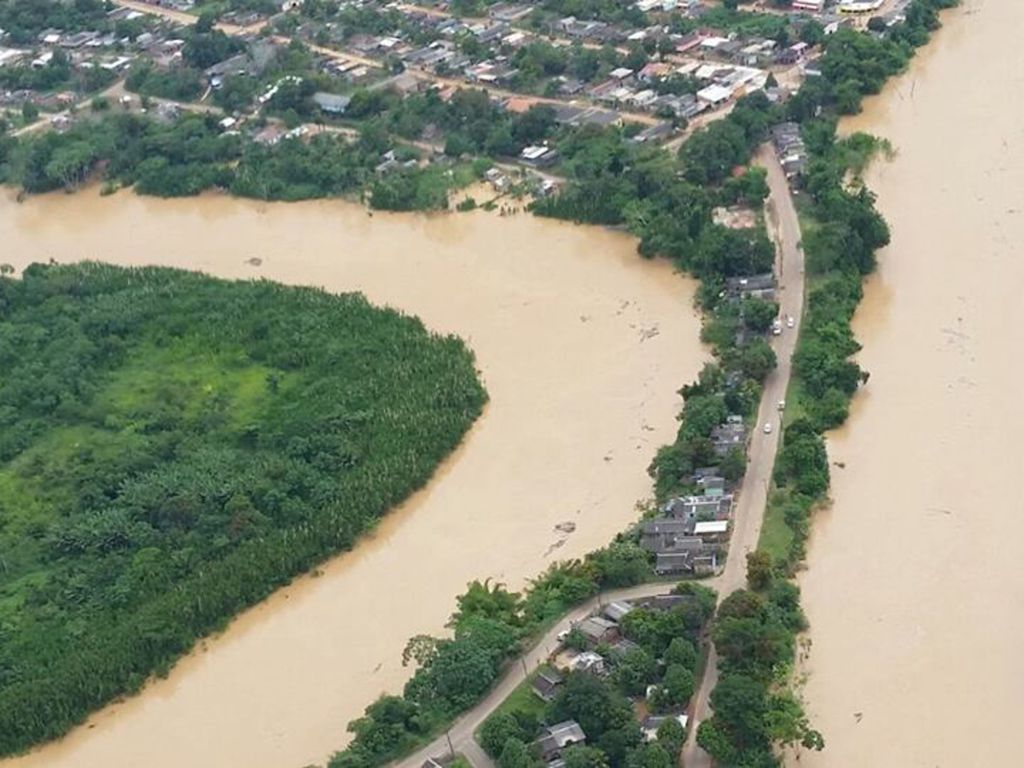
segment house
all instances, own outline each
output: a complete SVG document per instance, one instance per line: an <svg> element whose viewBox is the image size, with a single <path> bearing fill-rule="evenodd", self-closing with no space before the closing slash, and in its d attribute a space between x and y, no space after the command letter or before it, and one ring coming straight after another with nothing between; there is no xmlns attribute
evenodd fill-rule
<svg viewBox="0 0 1024 768"><path fill-rule="evenodd" d="M653 715L646 717L641 724L641 730L644 741L649 743L656 740L658 730L662 724L671 719L676 720L682 727L685 732L688 722L688 716L684 714L675 715L657 716Z"/></svg>
<svg viewBox="0 0 1024 768"><path fill-rule="evenodd" d="M616 622L597 616L592 616L578 623L574 628L582 633L588 644L592 647L602 643L613 643L619 638L618 627Z"/></svg>
<svg viewBox="0 0 1024 768"><path fill-rule="evenodd" d="M652 611L666 611L687 603L691 602L695 599L691 595L663 594L641 599L637 601L639 606Z"/></svg>
<svg viewBox="0 0 1024 768"><path fill-rule="evenodd" d="M587 651L577 654L570 662L569 667L571 671L578 672L584 672L598 676L603 676L606 672L605 660L601 655L591 651Z"/></svg>
<svg viewBox="0 0 1024 768"><path fill-rule="evenodd" d="M497 167L493 167L484 173L486 179L498 193L502 193L508 190L511 185L511 179Z"/></svg>
<svg viewBox="0 0 1024 768"><path fill-rule="evenodd" d="M743 450L746 442L746 430L743 424L722 424L713 429L710 436L716 456L724 456L734 449Z"/></svg>
<svg viewBox="0 0 1024 768"><path fill-rule="evenodd" d="M689 496L672 498L663 508L663 512L669 517L694 523L699 520L718 519L727 518L732 507L732 496L721 495L716 497L704 496Z"/></svg>
<svg viewBox="0 0 1024 768"><path fill-rule="evenodd" d="M656 553L672 549L677 538L689 536L692 532L693 521L681 519L667 518L656 518L641 524L641 546L648 551Z"/></svg>
<svg viewBox="0 0 1024 768"><path fill-rule="evenodd" d="M549 702L554 700L559 686L564 682L564 679L558 671L548 666L542 666L538 672L532 684L532 690L542 701Z"/></svg>
<svg viewBox="0 0 1024 768"><path fill-rule="evenodd" d="M704 496L712 498L720 497L724 495L725 487L725 482L724 478L714 475L707 475L699 478L696 482L701 489Z"/></svg>
<svg viewBox="0 0 1024 768"><path fill-rule="evenodd" d="M697 98L705 103L712 109L719 107L728 101L732 95L732 89L717 84L713 84L702 89L697 92Z"/></svg>
<svg viewBox="0 0 1024 768"><path fill-rule="evenodd" d="M377 90L390 89L404 96L420 91L422 88L423 84L414 74L407 72L402 72L379 82L369 87L369 90Z"/></svg>
<svg viewBox="0 0 1024 768"><path fill-rule="evenodd" d="M502 3L498 3L488 8L488 14L496 20L510 23L514 23L524 18L533 11L533 7L529 5L522 5Z"/></svg>
<svg viewBox="0 0 1024 768"><path fill-rule="evenodd" d="M613 663L619 663L628 654L641 648L638 644L626 638L622 638L609 647L609 655Z"/></svg>
<svg viewBox="0 0 1024 768"><path fill-rule="evenodd" d="M756 275L728 278L726 282L726 294L733 299L754 297L759 298L770 299L774 297L775 289L775 277L771 272Z"/></svg>
<svg viewBox="0 0 1024 768"><path fill-rule="evenodd" d="M347 96L327 93L325 92L317 92L312 96L313 100L324 113L339 115L343 115L352 99Z"/></svg>
<svg viewBox="0 0 1024 768"><path fill-rule="evenodd" d="M726 539L728 535L729 520L711 520L697 522L694 527L693 534L705 542L720 542Z"/></svg>
<svg viewBox="0 0 1024 768"><path fill-rule="evenodd" d="M686 540L677 540L677 549L658 553L656 557L655 572L660 575L665 575L681 573L693 573L697 575L706 575L714 572L717 565L717 551L713 545L705 545L698 537L688 537Z"/></svg>
<svg viewBox="0 0 1024 768"><path fill-rule="evenodd" d="M792 7L795 11L800 11L814 13L821 13L825 4L825 0L793 0Z"/></svg>
<svg viewBox="0 0 1024 768"><path fill-rule="evenodd" d="M541 145L539 146L528 146L521 151L520 157L523 162L536 167L547 167L552 165L560 158L556 149Z"/></svg>
<svg viewBox="0 0 1024 768"><path fill-rule="evenodd" d="M629 613L633 610L633 606L629 603L625 601L615 601L604 606L603 615L609 620L615 622L619 622Z"/></svg>
<svg viewBox="0 0 1024 768"><path fill-rule="evenodd" d="M9 65L17 64L21 60L27 55L26 51L17 49L0 47L0 68Z"/></svg>
<svg viewBox="0 0 1024 768"><path fill-rule="evenodd" d="M609 74L610 78L617 81L621 84L625 84L629 82L632 82L634 74L634 70L624 67L619 67L612 70Z"/></svg>
<svg viewBox="0 0 1024 768"><path fill-rule="evenodd" d="M544 729L540 738L537 743L542 758L546 763L562 756L564 750L571 746L586 743L586 736L579 724L575 721L571 720L555 724Z"/></svg>

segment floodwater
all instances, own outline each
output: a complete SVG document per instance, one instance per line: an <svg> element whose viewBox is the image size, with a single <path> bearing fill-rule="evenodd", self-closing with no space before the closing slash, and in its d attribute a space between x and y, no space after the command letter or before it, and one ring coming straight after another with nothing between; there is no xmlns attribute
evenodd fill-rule
<svg viewBox="0 0 1024 768"><path fill-rule="evenodd" d="M815 520L808 569L801 578L812 643L805 696L812 720L827 739L824 753L804 756L796 766L928 766L1021 765L1018 717L1024 710L1024 659L1019 646L1024 627L1024 506L1013 485L1024 475L1020 438L1024 423L1024 400L1020 393L1024 332L1020 321L1024 278L1024 49L1018 38L1024 27L1024 3L971 0L943 17L945 27L909 69L843 130L863 130L891 139L898 153L893 161L876 163L867 180L894 232L856 318L855 331L864 348L859 357L872 379L857 397L847 426L829 438L830 458L846 466L833 468L833 507Z"/></svg>
<svg viewBox="0 0 1024 768"><path fill-rule="evenodd" d="M270 205L211 196L178 202L141 198L125 192L106 199L90 191L16 201L8 192L0 195L0 262L94 259L129 265L158 264L201 270L227 278L261 277L341 291L362 290L370 300L418 315L434 331L457 333L472 346L492 401L468 436L426 489L385 519L373 535L322 568L322 575L301 579L242 616L134 699L106 708L62 741L2 764L3 768L108 768L112 766L290 768L323 760L349 739L344 727L382 692L399 692L409 672L399 661L406 639L418 633L440 633L458 594L472 578L492 577L517 588L556 559L575 557L604 544L636 517L635 503L651 494L646 468L658 447L674 438L679 386L692 379L707 356L698 341L699 318L692 306L694 284L663 263L645 262L635 254L635 240L622 234L517 215L506 217L480 212L442 216L369 214L356 205L337 201ZM571 535L555 531L557 523L575 522Z"/></svg>

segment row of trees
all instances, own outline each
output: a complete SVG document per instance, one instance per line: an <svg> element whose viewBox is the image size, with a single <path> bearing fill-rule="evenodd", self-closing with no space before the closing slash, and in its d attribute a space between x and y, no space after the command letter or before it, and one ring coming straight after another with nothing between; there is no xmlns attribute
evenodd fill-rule
<svg viewBox="0 0 1024 768"><path fill-rule="evenodd" d="M432 336L414 319L372 307L359 295L336 296L264 282L233 283L173 270L84 265L28 267L21 279L0 278L0 487L0 551L4 552L0 591L0 754L9 754L62 734L96 708L137 688L227 619L353 542L381 516L424 483L480 413L485 399L470 352L456 338ZM473 641L491 648L485 628L466 629ZM438 649L435 687L451 686L439 667L446 654Z"/></svg>
<svg viewBox="0 0 1024 768"><path fill-rule="evenodd" d="M799 745L805 748L820 749L825 745L822 736L810 726L801 704L786 686L794 658L796 634L805 628L806 623L799 606L799 589L782 575L774 573L770 560L762 552L748 554L748 588L731 593L719 606L712 632L718 656L720 677L711 697L714 714L698 726L697 741L720 765L750 768L772 768L780 764L775 752L777 746Z"/></svg>
<svg viewBox="0 0 1024 768"><path fill-rule="evenodd" d="M521 594L508 592L502 585L474 581L458 599L458 609L449 622L454 634L450 639L419 636L410 639L402 661L418 665L401 696L385 696L367 708L363 717L348 724L353 737L350 746L331 757L330 768L365 768L382 765L412 750L460 713L473 705L489 690L507 663L552 619L602 590L630 586L653 579L648 553L624 538L579 560L556 563ZM684 593L694 595L694 601L662 620L637 616L636 629L648 654L661 653L684 626L690 642L697 642L693 633L713 613L714 597L707 598L707 591L692 585L680 585ZM636 658L634 666L647 667L646 661ZM626 684L623 672L623 684L636 688L636 680ZM672 695L682 694L674 687Z"/></svg>
<svg viewBox="0 0 1024 768"><path fill-rule="evenodd" d="M386 134L368 127L354 143L333 134L316 135L310 141L284 140L268 147L236 135L224 135L213 116L189 114L167 125L149 118L120 113L107 115L100 120L76 125L64 133L47 132L4 142L0 149L0 181L18 184L26 191L35 193L62 189L73 190L85 182L102 163L105 180L134 188L138 193L165 197L190 196L212 188L225 189L236 195L269 200L293 200L367 193L372 207L397 210L446 209L453 179L443 168L413 166L396 170L383 177L375 171L384 154L395 145Z"/></svg>

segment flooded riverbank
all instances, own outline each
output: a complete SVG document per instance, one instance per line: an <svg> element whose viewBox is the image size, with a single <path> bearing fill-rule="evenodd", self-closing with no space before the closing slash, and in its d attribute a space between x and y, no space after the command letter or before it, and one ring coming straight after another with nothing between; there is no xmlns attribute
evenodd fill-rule
<svg viewBox="0 0 1024 768"><path fill-rule="evenodd" d="M457 333L474 349L491 402L465 442L425 490L387 518L373 536L323 568L320 577L302 579L243 616L140 695L100 713L64 740L22 758L0 763L5 768L75 768L215 766L290 768L323 759L347 740L344 726L381 692L400 690L408 672L400 664L401 651L410 635L439 632L469 579L491 577L518 587L553 561L600 547L635 517L634 504L651 492L646 468L658 446L674 437L679 386L693 378L706 356L698 343L699 318L692 306L694 286L664 263L644 262L628 236L523 216L504 218L481 212L438 217L381 215L339 201L269 206L217 197L170 202L125 194L102 198L93 192L33 198L19 205L7 191L0 198L0 262L96 259L122 264L156 264L196 269L227 278L257 277L364 293L370 300L416 314L433 330ZM557 523L575 522L571 535L555 531Z"/></svg>
<svg viewBox="0 0 1024 768"><path fill-rule="evenodd" d="M842 128L867 131L891 140L898 156L874 166L866 178L893 233L855 319L854 331L865 348L858 357L872 379L856 397L847 426L829 438L834 506L816 518L802 585L812 644L805 695L812 720L827 739L824 753L802 755L802 767L1018 765L1020 749L1011 731L1024 706L1024 660L1016 646L1024 624L1016 610L1024 601L1024 571L1020 566L1024 519L1012 484L1024 468L1018 441L1024 422L1024 405L1019 393L1022 340L1019 289L1024 277L1024 105L1016 98L1024 52L1016 39L1024 24L1024 5L967 0L962 8L943 15L944 28L899 79Z"/></svg>

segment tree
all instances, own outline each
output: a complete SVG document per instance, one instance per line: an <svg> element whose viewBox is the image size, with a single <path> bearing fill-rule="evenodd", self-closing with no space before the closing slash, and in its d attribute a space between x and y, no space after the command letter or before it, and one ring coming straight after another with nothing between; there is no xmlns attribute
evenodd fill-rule
<svg viewBox="0 0 1024 768"><path fill-rule="evenodd" d="M765 550L756 550L747 554L747 582L750 590L763 591L771 585L773 578L773 569L771 556Z"/></svg>
<svg viewBox="0 0 1024 768"><path fill-rule="evenodd" d="M597 743L605 733L633 723L632 711L628 701L603 679L584 673L575 672L568 676L550 710L551 721L575 720L581 727L591 743Z"/></svg>
<svg viewBox="0 0 1024 768"><path fill-rule="evenodd" d="M740 349L737 355L737 362L740 370L745 377L762 383L770 372L776 368L777 361L774 351L764 339L755 339Z"/></svg>
<svg viewBox="0 0 1024 768"><path fill-rule="evenodd" d="M681 751L686 738L686 732L679 720L674 717L670 717L663 722L659 727L657 733L657 742L663 746L669 755L678 755Z"/></svg>
<svg viewBox="0 0 1024 768"><path fill-rule="evenodd" d="M27 122L33 122L39 118L39 108L33 103L27 101L23 103L21 111L23 119Z"/></svg>
<svg viewBox="0 0 1024 768"><path fill-rule="evenodd" d="M685 707L693 694L695 682L693 673L690 668L679 664L672 664L667 667L662 684L668 704L675 707Z"/></svg>
<svg viewBox="0 0 1024 768"><path fill-rule="evenodd" d="M694 645L690 640L681 637L677 637L672 639L663 656L664 662L668 665L679 665L690 670L695 670L698 657L696 649Z"/></svg>
<svg viewBox="0 0 1024 768"><path fill-rule="evenodd" d="M481 728L480 739L480 745L491 757L500 757L507 743L512 740L526 741L530 736L524 733L518 721L510 712L498 712L489 717Z"/></svg>
<svg viewBox="0 0 1024 768"><path fill-rule="evenodd" d="M603 751L596 747L584 745L573 745L563 752L563 757L565 764L565 768L608 768L609 765L607 757Z"/></svg>
<svg viewBox="0 0 1024 768"><path fill-rule="evenodd" d="M806 748L821 751L824 747L824 740L819 732L810 727L808 719L801 704L790 691L785 691L769 697L766 718L768 733L772 740L787 746L797 744Z"/></svg>
<svg viewBox="0 0 1024 768"><path fill-rule="evenodd" d="M537 763L530 754L527 746L524 742L518 739L512 738L507 741L502 750L498 760L498 764L499 768L531 768Z"/></svg>
<svg viewBox="0 0 1024 768"><path fill-rule="evenodd" d="M613 679L623 693L630 696L637 696L643 694L648 684L653 681L657 673L657 661L650 653L642 648L628 651L616 665L613 675Z"/></svg>
<svg viewBox="0 0 1024 768"><path fill-rule="evenodd" d="M760 333L767 332L771 327L773 322L778 317L779 307L777 302L754 297L742 299L741 310L745 325L753 331Z"/></svg>

